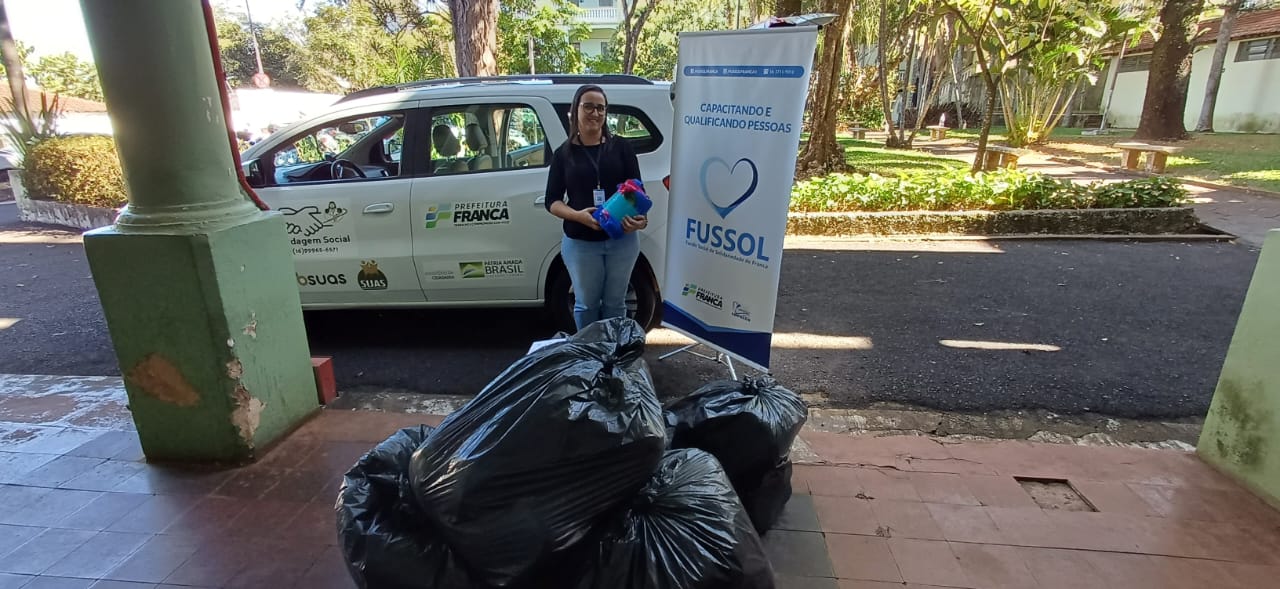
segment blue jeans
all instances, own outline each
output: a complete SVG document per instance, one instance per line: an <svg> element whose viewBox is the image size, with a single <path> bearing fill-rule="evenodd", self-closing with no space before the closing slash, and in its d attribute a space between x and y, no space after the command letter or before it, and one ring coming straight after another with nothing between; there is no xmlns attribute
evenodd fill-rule
<svg viewBox="0 0 1280 589"><path fill-rule="evenodd" d="M562 238L562 257L571 279L575 296L574 315L576 327L581 329L597 320L625 316L627 311L625 299L631 273L640 253L640 244L638 234L633 232L619 239L610 239L603 241L587 241L574 239L566 236Z"/></svg>

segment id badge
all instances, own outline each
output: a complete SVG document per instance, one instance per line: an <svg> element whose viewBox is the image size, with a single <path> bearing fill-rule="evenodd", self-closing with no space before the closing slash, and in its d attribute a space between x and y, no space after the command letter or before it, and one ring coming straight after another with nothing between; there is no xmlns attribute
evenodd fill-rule
<svg viewBox="0 0 1280 589"><path fill-rule="evenodd" d="M603 206L605 202L605 191L602 189L594 189L593 192L593 198L594 206L597 207Z"/></svg>

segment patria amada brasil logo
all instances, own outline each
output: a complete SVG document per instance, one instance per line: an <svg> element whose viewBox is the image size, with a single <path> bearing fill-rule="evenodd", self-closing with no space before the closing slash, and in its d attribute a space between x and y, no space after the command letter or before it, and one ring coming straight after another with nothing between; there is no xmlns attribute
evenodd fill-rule
<svg viewBox="0 0 1280 589"><path fill-rule="evenodd" d="M699 176L700 188L705 200L719 217L726 220L734 211L752 197L759 183L758 166L749 158L741 158L731 164L719 157L710 157L702 163ZM688 218L686 225L686 241L697 239L698 243L723 253L768 263L769 257L765 255L765 236L759 236L730 227L712 223L705 223L700 219ZM714 173L718 181L713 182L708 177ZM745 189L735 187L745 185Z"/></svg>

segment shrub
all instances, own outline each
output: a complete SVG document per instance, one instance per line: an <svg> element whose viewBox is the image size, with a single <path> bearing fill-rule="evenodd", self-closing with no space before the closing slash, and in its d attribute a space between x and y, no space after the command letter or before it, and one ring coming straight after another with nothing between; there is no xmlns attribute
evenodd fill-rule
<svg viewBox="0 0 1280 589"><path fill-rule="evenodd" d="M837 93L837 119L841 124L852 127L880 128L884 122L884 113L879 92L878 69L874 67L856 67L849 71L841 72ZM889 87L890 96L896 91L896 75Z"/></svg>
<svg viewBox="0 0 1280 589"><path fill-rule="evenodd" d="M1186 192L1176 180L1158 177L1107 184L1080 185L1034 173L1012 170L970 174L966 169L905 174L890 178L874 175L835 173L796 183L792 191L791 210L797 212L904 211L1077 209L1092 208L1143 208L1180 206L1185 200Z"/></svg>
<svg viewBox="0 0 1280 589"><path fill-rule="evenodd" d="M101 136L78 136L48 139L38 142L29 149L24 166L23 183L28 193L34 198L111 208L117 208L126 203L126 191L122 171L112 138Z"/></svg>

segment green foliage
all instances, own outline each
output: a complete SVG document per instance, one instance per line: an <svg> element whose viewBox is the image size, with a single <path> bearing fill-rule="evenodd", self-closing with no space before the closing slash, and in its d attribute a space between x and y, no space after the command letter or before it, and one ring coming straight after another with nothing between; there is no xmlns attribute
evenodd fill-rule
<svg viewBox="0 0 1280 589"><path fill-rule="evenodd" d="M57 124L62 112L57 95L50 97L42 91L41 96L40 110L33 114L30 110L30 104L26 111L17 109L12 98L6 99L6 107L0 110L0 117L5 137L24 163L32 145L44 140L59 137Z"/></svg>
<svg viewBox="0 0 1280 589"><path fill-rule="evenodd" d="M123 175L113 138L101 136L77 136L42 140L32 146L25 163L23 181L28 193L34 198L118 209L127 199Z"/></svg>
<svg viewBox="0 0 1280 589"><path fill-rule="evenodd" d="M791 210L797 212L993 210L1011 210L1172 207L1185 203L1187 192L1176 180L1158 177L1107 184L1081 185L1015 169L973 174L965 170L904 174L891 178L874 175L836 173L796 183L792 191Z"/></svg>
<svg viewBox="0 0 1280 589"><path fill-rule="evenodd" d="M529 74L528 43L531 36L534 41L534 65L537 73L581 73L584 63L581 53L572 45L589 37L590 29L585 23L575 21L579 11L576 5L568 0L553 0L548 4L535 6L534 0L508 0L501 3L498 21L498 61L499 71L504 74Z"/></svg>
<svg viewBox="0 0 1280 589"><path fill-rule="evenodd" d="M678 33L687 32L725 29L728 25L724 6L702 0L665 0L657 3L645 22L636 42L637 60L632 74L651 79L668 80L673 78L678 59ZM622 56L625 48L625 33L620 26L611 39L609 55L589 62L590 71L603 73L621 71Z"/></svg>
<svg viewBox="0 0 1280 589"><path fill-rule="evenodd" d="M30 61L29 57L34 50L34 47L17 40L15 40L15 46L21 63L26 65ZM7 75L7 69L1 59L0 62L0 76Z"/></svg>
<svg viewBox="0 0 1280 589"><path fill-rule="evenodd" d="M838 121L844 125L871 128L879 128L884 121L884 112L878 85L878 68L873 66L857 67L840 73L841 77L837 91ZM890 80L889 95L896 94L897 75L891 75Z"/></svg>
<svg viewBox="0 0 1280 589"><path fill-rule="evenodd" d="M215 10L215 24L217 31L221 58L229 83L234 87L248 86L257 70L257 61L247 19L239 15L232 15L218 6ZM302 87L304 83L304 62L299 44L293 40L283 26L254 22L253 29L257 38L262 57L263 70L272 79L272 86L289 87Z"/></svg>
<svg viewBox="0 0 1280 589"><path fill-rule="evenodd" d="M314 15L304 20L302 63L305 86L314 91L342 93L375 86L452 76L454 71L451 25L437 14L410 10L410 5L391 5L373 0L348 0L344 2L320 6Z"/></svg>
<svg viewBox="0 0 1280 589"><path fill-rule="evenodd" d="M90 62L82 61L69 51L58 55L43 56L33 65L29 67L27 73L31 75L42 90L57 95L76 97L99 102L103 100L102 90L96 67Z"/></svg>

